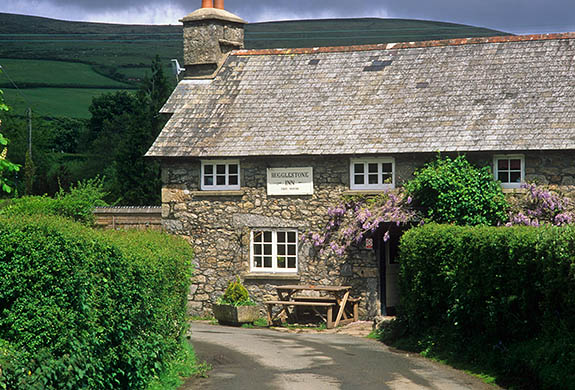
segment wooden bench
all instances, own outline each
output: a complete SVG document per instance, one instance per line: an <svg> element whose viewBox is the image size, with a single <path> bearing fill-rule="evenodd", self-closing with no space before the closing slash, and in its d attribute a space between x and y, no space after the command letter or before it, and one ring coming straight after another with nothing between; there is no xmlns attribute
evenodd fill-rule
<svg viewBox="0 0 575 390"><path fill-rule="evenodd" d="M346 313L344 308L343 318L340 322L340 324L344 324L352 322L355 322L359 320L359 304L362 298L355 298L349 297L346 302L352 305L351 313ZM320 302L337 303L337 299L335 297L323 296L312 296L298 295L291 298L297 302L303 301L312 302Z"/></svg>
<svg viewBox="0 0 575 390"><path fill-rule="evenodd" d="M266 301L264 302L267 308L267 319L268 325L272 325L274 320L276 319L283 313L287 314L287 307L292 306L304 306L311 307L320 317L326 321L327 328L329 329L333 328L333 309L335 305L336 307L336 302L328 302L306 301L290 301L272 300L270 301ZM274 316L272 316L273 306L275 305L282 306L282 309ZM327 308L327 313L325 317L316 309L319 307L323 307Z"/></svg>

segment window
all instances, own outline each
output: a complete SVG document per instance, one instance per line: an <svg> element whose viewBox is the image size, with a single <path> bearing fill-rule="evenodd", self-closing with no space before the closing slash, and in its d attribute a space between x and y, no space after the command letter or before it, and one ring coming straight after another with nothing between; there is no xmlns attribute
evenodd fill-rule
<svg viewBox="0 0 575 390"><path fill-rule="evenodd" d="M253 230L251 237L251 271L278 272L297 272L298 261L297 250L298 236L297 231L293 230Z"/></svg>
<svg viewBox="0 0 575 390"><path fill-rule="evenodd" d="M524 181L524 174L525 170L524 157L523 155L500 155L494 157L494 173L495 179L501 182L503 188L519 188Z"/></svg>
<svg viewBox="0 0 575 390"><path fill-rule="evenodd" d="M371 159L352 159L350 171L351 175L350 181L351 185L350 188L359 190L382 189L390 189L395 187L395 166L393 158L373 158Z"/></svg>
<svg viewBox="0 0 575 390"><path fill-rule="evenodd" d="M239 161L202 161L201 168L201 190L240 190Z"/></svg>

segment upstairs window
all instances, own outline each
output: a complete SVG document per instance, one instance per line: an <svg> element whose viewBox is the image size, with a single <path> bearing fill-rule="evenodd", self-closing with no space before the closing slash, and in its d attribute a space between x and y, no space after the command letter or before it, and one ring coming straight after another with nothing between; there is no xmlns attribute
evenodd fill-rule
<svg viewBox="0 0 575 390"><path fill-rule="evenodd" d="M524 155L498 155L494 157L494 175L496 180L500 181L503 188L519 188L525 179L525 170Z"/></svg>
<svg viewBox="0 0 575 390"><path fill-rule="evenodd" d="M254 230L251 234L251 270L258 272L289 272L293 273L297 272L298 263L297 248L298 244L297 231L293 230Z"/></svg>
<svg viewBox="0 0 575 390"><path fill-rule="evenodd" d="M206 161L201 162L201 190L240 190L240 168L239 161Z"/></svg>
<svg viewBox="0 0 575 390"><path fill-rule="evenodd" d="M350 170L351 175L350 180L350 188L353 190L382 190L395 188L395 164L393 158L369 158L367 159L352 159Z"/></svg>

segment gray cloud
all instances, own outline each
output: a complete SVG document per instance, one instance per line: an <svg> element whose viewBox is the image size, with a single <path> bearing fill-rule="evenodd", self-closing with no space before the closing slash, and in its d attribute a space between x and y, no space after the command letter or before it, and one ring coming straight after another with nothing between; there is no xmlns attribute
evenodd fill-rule
<svg viewBox="0 0 575 390"><path fill-rule="evenodd" d="M340 17L391 17L438 20L489 27L516 33L570 31L575 31L575 1L571 0L333 0L326 1L312 0L226 0L226 9L251 22L267 20L275 20L301 18ZM14 4L8 5L11 1L0 3L0 12L15 12L33 14L44 12L45 16L69 19L96 20L93 18L105 19L116 22L144 22L145 17L151 22L176 23L176 12L188 13L198 8L202 0L16 0L23 5L19 8Z"/></svg>

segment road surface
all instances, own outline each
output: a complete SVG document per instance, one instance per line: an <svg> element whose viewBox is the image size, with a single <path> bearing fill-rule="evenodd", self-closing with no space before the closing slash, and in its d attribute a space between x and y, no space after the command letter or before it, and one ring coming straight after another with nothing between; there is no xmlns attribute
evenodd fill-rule
<svg viewBox="0 0 575 390"><path fill-rule="evenodd" d="M199 359L213 365L208 378L190 379L180 390L204 389L223 390L293 390L354 389L401 390L424 389L453 390L472 389L483 390L493 390L497 388L486 384L478 379L448 367L424 359L416 355L396 352L374 340L338 334L294 334L265 329L250 329L218 326L195 322L192 326L192 343Z"/></svg>

